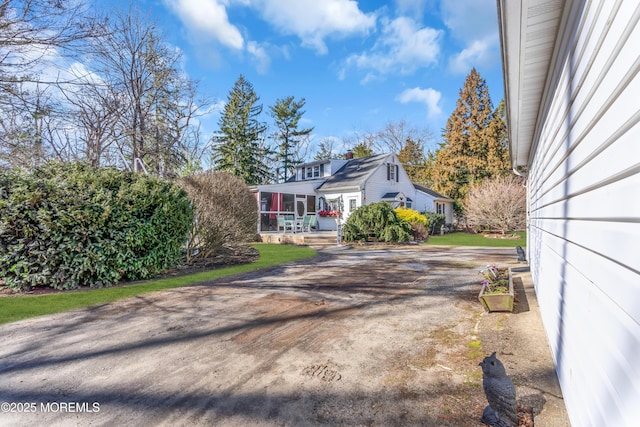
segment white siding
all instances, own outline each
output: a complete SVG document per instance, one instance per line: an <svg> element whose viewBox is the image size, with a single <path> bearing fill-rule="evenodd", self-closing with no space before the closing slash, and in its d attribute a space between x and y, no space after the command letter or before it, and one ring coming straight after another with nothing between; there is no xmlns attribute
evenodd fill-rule
<svg viewBox="0 0 640 427"><path fill-rule="evenodd" d="M377 169L366 181L364 191L364 196L366 199L363 204L369 204L379 202L386 193L391 192L402 192L408 197L413 199L415 193L415 189L404 169L395 155L390 155L382 166ZM398 181L392 180L387 180L387 174L386 163L391 163L398 165L399 175Z"/></svg>
<svg viewBox="0 0 640 427"><path fill-rule="evenodd" d="M444 204L444 210L445 220L446 224L453 224L453 201L445 201L437 199L433 196L419 190L415 190L415 202L413 208L414 209L420 212L436 212L436 202Z"/></svg>
<svg viewBox="0 0 640 427"><path fill-rule="evenodd" d="M355 201L355 208L362 206L361 196L361 192L353 192L351 193L344 193L343 196L344 206L343 219L346 220L350 215L352 211L350 208L350 201L353 200Z"/></svg>
<svg viewBox="0 0 640 427"><path fill-rule="evenodd" d="M548 90L541 109L529 171L530 228L528 248L531 268L540 306L571 422L576 426L636 426L640 417L640 258L640 26L640 3L634 0L610 1L568 1L572 8L560 34L558 55L548 78Z"/></svg>

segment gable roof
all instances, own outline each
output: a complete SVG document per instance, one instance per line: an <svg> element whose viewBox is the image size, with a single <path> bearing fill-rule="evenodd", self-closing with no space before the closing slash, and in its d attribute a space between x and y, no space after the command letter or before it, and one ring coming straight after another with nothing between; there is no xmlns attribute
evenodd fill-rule
<svg viewBox="0 0 640 427"><path fill-rule="evenodd" d="M447 200L454 201L454 200L435 191L427 187L414 183L413 184L415 189L419 191L423 192L437 199Z"/></svg>
<svg viewBox="0 0 640 427"><path fill-rule="evenodd" d="M391 154L387 153L359 158L351 159L335 173L326 179L326 181L317 189L323 191L336 190L356 188L361 189L370 176L380 167Z"/></svg>

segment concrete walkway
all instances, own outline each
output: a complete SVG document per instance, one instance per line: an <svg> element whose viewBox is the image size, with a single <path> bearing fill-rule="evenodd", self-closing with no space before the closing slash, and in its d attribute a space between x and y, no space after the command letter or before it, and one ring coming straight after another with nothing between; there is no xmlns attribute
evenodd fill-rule
<svg viewBox="0 0 640 427"><path fill-rule="evenodd" d="M552 357L540 315L539 308L530 272L527 267L521 267L514 275L514 284L517 302L513 313L506 314L496 313L487 313L481 318L479 335L484 346L496 350L517 387L519 405L533 407L535 426L558 427L571 427L555 370Z"/></svg>

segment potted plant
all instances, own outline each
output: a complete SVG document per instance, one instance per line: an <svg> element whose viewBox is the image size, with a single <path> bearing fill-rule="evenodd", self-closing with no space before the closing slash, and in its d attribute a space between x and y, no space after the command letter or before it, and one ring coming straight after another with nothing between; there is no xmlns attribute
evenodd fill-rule
<svg viewBox="0 0 640 427"><path fill-rule="evenodd" d="M482 287L478 297L480 301L488 312L501 311L513 312L514 293L512 276L510 269L497 267L494 263L479 271L485 279L482 282Z"/></svg>

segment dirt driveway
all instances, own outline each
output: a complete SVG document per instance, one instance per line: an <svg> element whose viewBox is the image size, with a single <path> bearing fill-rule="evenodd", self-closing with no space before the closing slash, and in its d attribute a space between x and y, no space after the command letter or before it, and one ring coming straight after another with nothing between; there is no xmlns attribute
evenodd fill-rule
<svg viewBox="0 0 640 427"><path fill-rule="evenodd" d="M514 249L445 249L416 247L391 250L328 250L313 259L202 285L160 292L94 308L37 318L0 327L0 402L9 402L0 413L0 425L203 425L252 426L277 425L476 426L486 402L481 387L481 372L477 362L490 351L479 338L479 324L484 314L477 300L480 266L492 261L515 266L516 256Z"/></svg>

